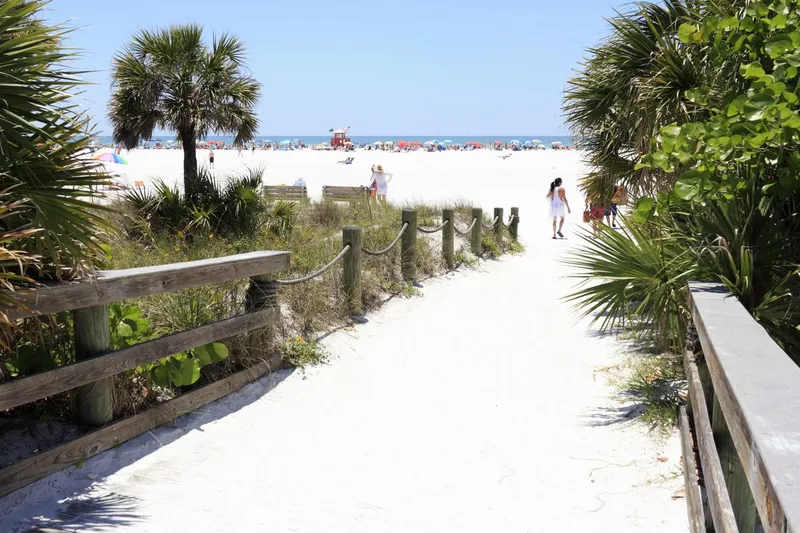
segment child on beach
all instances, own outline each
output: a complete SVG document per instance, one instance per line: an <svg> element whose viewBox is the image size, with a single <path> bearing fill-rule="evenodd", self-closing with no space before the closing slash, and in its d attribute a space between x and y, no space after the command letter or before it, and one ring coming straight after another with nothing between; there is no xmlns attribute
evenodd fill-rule
<svg viewBox="0 0 800 533"><path fill-rule="evenodd" d="M381 164L377 165L373 165L371 169L372 170L371 183L370 187L372 188L374 182L374 187L376 191L377 200L383 205L385 206L387 202L388 186L388 182L392 180L393 175L390 173L385 173Z"/></svg>
<svg viewBox="0 0 800 533"><path fill-rule="evenodd" d="M215 159L213 150L209 150L208 159L209 157L209 164L210 168L214 169L214 159Z"/></svg>
<svg viewBox="0 0 800 533"><path fill-rule="evenodd" d="M561 231L565 222L565 207L567 213L572 213L562 183L562 178L557 178L550 184L550 189L546 197L550 201L549 216L552 217L553 239L565 238ZM560 217L560 223L557 222Z"/></svg>

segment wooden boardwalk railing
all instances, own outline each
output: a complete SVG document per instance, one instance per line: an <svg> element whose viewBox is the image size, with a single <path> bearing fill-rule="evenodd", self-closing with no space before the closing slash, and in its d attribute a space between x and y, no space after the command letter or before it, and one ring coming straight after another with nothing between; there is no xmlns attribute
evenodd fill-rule
<svg viewBox="0 0 800 533"><path fill-rule="evenodd" d="M704 532L712 525L717 533L739 532L752 533L759 520L764 531L770 533L800 533L800 369L730 293L720 284L692 282L689 286L696 337L688 340L685 362L690 398L689 412L682 408L679 421L683 440L684 464L691 531L697 533ZM698 483L698 473L702 475L707 499L705 509ZM692 443L693 435L701 463L696 466ZM689 416L694 422L692 435Z"/></svg>
<svg viewBox="0 0 800 533"><path fill-rule="evenodd" d="M279 313L274 295L265 290L276 272L288 268L290 261L289 252L263 251L205 260L141 268L99 272L94 280L62 284L14 293L22 307L3 310L13 319L73 310L76 362L56 369L0 384L0 410L5 410L77 388L76 416L85 426L103 426L77 439L0 469L0 495L4 495L60 469L67 467L148 431L185 413L220 398L281 365L280 356L275 356L221 380L187 392L170 401L130 417L113 422L113 394L112 379L114 375L163 358L268 325L276 319ZM111 350L108 303L244 278L250 278L243 314L115 351Z"/></svg>

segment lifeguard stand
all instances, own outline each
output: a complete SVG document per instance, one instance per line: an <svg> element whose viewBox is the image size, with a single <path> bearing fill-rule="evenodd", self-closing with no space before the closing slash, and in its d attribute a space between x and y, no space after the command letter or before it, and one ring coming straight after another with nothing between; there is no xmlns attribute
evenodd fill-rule
<svg viewBox="0 0 800 533"><path fill-rule="evenodd" d="M350 143L350 139L346 136L347 134L347 130L340 129L333 131L334 136L330 142L331 147L345 146L346 143Z"/></svg>

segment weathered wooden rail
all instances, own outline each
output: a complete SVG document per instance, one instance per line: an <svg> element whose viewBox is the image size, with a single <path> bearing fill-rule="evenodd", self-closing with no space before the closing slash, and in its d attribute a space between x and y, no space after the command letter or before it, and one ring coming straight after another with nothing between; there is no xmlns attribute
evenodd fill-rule
<svg viewBox="0 0 800 533"><path fill-rule="evenodd" d="M688 340L685 361L690 400L688 409L680 408L679 423L682 437L685 481L691 531L696 533L704 532L711 528L719 533L755 531L759 521L766 533L800 533L800 369L746 310L721 284L691 283L689 287L695 335ZM702 476L706 498L704 500L697 475ZM700 461L697 465L693 448L698 449Z"/></svg>
<svg viewBox="0 0 800 533"><path fill-rule="evenodd" d="M197 388L159 406L113 423L113 375L207 344L270 325L279 316L274 294L265 291L275 273L290 266L289 252L263 251L198 261L131 269L99 272L93 280L67 283L14 293L21 307L6 310L12 319L69 311L73 312L76 362L48 371L0 384L0 410L5 410L77 388L76 417L84 425L100 428L77 439L0 469L0 495L4 495L47 475L86 459L225 395L281 365L280 356L272 356L262 362L219 381ZM114 352L111 346L108 303L245 278L250 278L243 314L138 344Z"/></svg>
<svg viewBox="0 0 800 533"><path fill-rule="evenodd" d="M0 469L0 497L49 474L84 460L210 402L219 399L281 365L280 355L268 356L265 361L211 384L189 391L163 404L122 420L113 421L113 376L200 346L268 326L279 317L276 286L301 283L323 274L339 260L343 261L343 284L346 305L353 318L361 317L362 228L349 226L343 229L343 251L317 273L290 280L275 280L275 273L290 267L289 252L264 251L198 261L122 270L102 271L89 281L66 283L14 292L19 307L4 309L11 320L72 311L76 351L74 363L45 372L0 383L0 412L77 388L75 416L83 426L99 428L77 439ZM242 314L116 350L111 345L108 303L166 293L218 282L250 279ZM448 268L454 268L455 213L453 209L443 209L441 225L435 228L418 228L416 210L403 210L400 233L394 243L376 256L388 252L397 242L401 243L401 271L405 282L412 283L416 280L415 249L417 245L417 232L432 233L443 231L442 256ZM503 228L508 227L510 237L516 241L519 221L518 208L512 208L509 224L503 222L503 208L494 208L495 217L490 226L483 225L483 211L476 207L467 233L474 255L481 255L483 231L488 229L500 244L503 239Z"/></svg>

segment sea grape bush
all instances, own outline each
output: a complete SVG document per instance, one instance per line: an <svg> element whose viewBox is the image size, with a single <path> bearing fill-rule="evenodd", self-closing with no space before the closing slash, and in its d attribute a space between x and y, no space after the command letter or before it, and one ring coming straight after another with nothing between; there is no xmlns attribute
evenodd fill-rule
<svg viewBox="0 0 800 533"><path fill-rule="evenodd" d="M687 53L698 54L718 76L734 78L719 84L715 78L707 77L704 83L686 92L687 105L693 105L700 120L662 127L658 137L652 140L650 153L644 156L640 165L681 174L671 194L672 199L699 201L711 197L731 200L751 179L762 180L762 192L784 199L800 190L800 154L796 149L800 140L800 121L798 91L800 60L800 8L797 1L764 0L734 9L711 8L694 22L681 24L676 35ZM655 203L651 200L644 200L636 207L639 215L650 213ZM660 204L671 199L662 195Z"/></svg>

